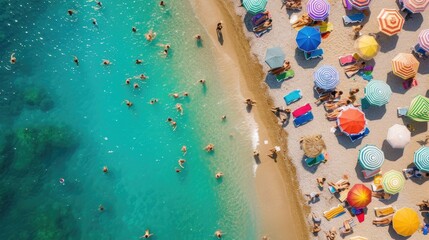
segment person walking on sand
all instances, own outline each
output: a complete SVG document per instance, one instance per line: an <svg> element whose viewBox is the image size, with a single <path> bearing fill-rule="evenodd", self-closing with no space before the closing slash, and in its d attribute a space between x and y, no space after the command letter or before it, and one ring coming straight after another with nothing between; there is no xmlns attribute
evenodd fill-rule
<svg viewBox="0 0 429 240"><path fill-rule="evenodd" d="M354 37L355 39L359 37L360 36L360 32L363 28L363 25L359 24L361 25L353 26L352 25L352 30L354 34Z"/></svg>
<svg viewBox="0 0 429 240"><path fill-rule="evenodd" d="M153 234L154 233L150 233L149 229L146 229L145 232L145 234L139 238L146 238L146 239L151 237Z"/></svg>
<svg viewBox="0 0 429 240"><path fill-rule="evenodd" d="M222 32L221 31L223 27L222 25L222 21L221 21L217 23L217 27L216 30L218 34Z"/></svg>
<svg viewBox="0 0 429 240"><path fill-rule="evenodd" d="M256 101L251 100L253 99L247 98L245 101L245 102L248 106L252 106L256 105Z"/></svg>
<svg viewBox="0 0 429 240"><path fill-rule="evenodd" d="M12 53L10 57L10 62L11 64L15 64L16 62L16 60L15 53Z"/></svg>
<svg viewBox="0 0 429 240"><path fill-rule="evenodd" d="M326 180L326 178L322 177L324 178L318 178L316 179L318 186L322 188Z"/></svg>

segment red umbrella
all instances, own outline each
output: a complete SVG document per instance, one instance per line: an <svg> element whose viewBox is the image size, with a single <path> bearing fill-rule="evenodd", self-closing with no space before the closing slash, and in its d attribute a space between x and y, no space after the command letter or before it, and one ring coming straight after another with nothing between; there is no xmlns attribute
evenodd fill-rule
<svg viewBox="0 0 429 240"><path fill-rule="evenodd" d="M337 119L337 124L341 131L346 134L348 135L353 134L357 134L361 133L365 130L366 126L366 122L365 115L360 109L353 107L346 107L345 109L341 111Z"/></svg>
<svg viewBox="0 0 429 240"><path fill-rule="evenodd" d="M362 184L355 184L350 190L347 196L347 202L348 202L350 206L357 208L363 208L365 207L371 202L372 198L371 190L364 185Z"/></svg>

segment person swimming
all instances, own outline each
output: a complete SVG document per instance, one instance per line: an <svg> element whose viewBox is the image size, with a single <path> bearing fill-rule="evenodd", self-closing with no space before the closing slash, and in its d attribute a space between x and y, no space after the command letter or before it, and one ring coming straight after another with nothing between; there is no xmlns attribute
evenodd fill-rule
<svg viewBox="0 0 429 240"><path fill-rule="evenodd" d="M138 89L139 87L140 86L136 83L134 83L134 86L133 84L134 89Z"/></svg>
<svg viewBox="0 0 429 240"><path fill-rule="evenodd" d="M164 1L160 1L159 5L163 7L167 6L166 5Z"/></svg>
<svg viewBox="0 0 429 240"><path fill-rule="evenodd" d="M141 74L137 77L135 78L140 78L141 80L145 80L149 78L144 74Z"/></svg>
<svg viewBox="0 0 429 240"><path fill-rule="evenodd" d="M221 172L217 172L215 175L216 180L217 179L221 178L224 174Z"/></svg>
<svg viewBox="0 0 429 240"><path fill-rule="evenodd" d="M102 61L102 65L106 65L105 66L113 64L109 61L110 60L104 59Z"/></svg>
<svg viewBox="0 0 429 240"><path fill-rule="evenodd" d="M159 100L155 98L156 99L151 99L150 102L150 104L153 104L158 102Z"/></svg>
<svg viewBox="0 0 429 240"><path fill-rule="evenodd" d="M145 34L146 39L147 41L151 41L155 39L156 35L156 34L152 29L150 30L149 31L149 32Z"/></svg>
<svg viewBox="0 0 429 240"><path fill-rule="evenodd" d="M104 211L105 208L104 207L101 203L98 208L98 209L100 212Z"/></svg>
<svg viewBox="0 0 429 240"><path fill-rule="evenodd" d="M79 61L77 57L75 56L73 56L74 59L73 60L76 65L79 66Z"/></svg>
<svg viewBox="0 0 429 240"><path fill-rule="evenodd" d="M128 78L125 80L125 84L128 85L130 84L131 78Z"/></svg>
<svg viewBox="0 0 429 240"><path fill-rule="evenodd" d="M77 12L73 11L75 10L69 9L67 11L70 16L71 16L75 13Z"/></svg>
<svg viewBox="0 0 429 240"><path fill-rule="evenodd" d="M173 93L171 94L168 95L175 97L173 98L179 98L179 94L177 93Z"/></svg>
<svg viewBox="0 0 429 240"><path fill-rule="evenodd" d="M217 237L219 239L223 238L222 237L222 234L224 234L220 231L222 230L216 230L214 234L216 238Z"/></svg>
<svg viewBox="0 0 429 240"><path fill-rule="evenodd" d="M11 64L15 64L16 62L16 60L15 53L12 53L10 57L10 62Z"/></svg>
<svg viewBox="0 0 429 240"><path fill-rule="evenodd" d="M144 60L136 59L135 63L137 64L141 64L143 61Z"/></svg>
<svg viewBox="0 0 429 240"><path fill-rule="evenodd" d="M106 173L108 173L108 169L107 166L104 166L103 168L103 172Z"/></svg>
<svg viewBox="0 0 429 240"><path fill-rule="evenodd" d="M189 93L187 92L183 92L183 96L186 97L190 96L189 95Z"/></svg>
<svg viewBox="0 0 429 240"><path fill-rule="evenodd" d="M94 18L91 19L94 26L98 26L97 20Z"/></svg>
<svg viewBox="0 0 429 240"><path fill-rule="evenodd" d="M183 152L183 156L185 156L187 152L187 148L184 144L184 146L182 146L181 151Z"/></svg>
<svg viewBox="0 0 429 240"><path fill-rule="evenodd" d="M137 31L137 29L134 25L132 28L132 32L136 33Z"/></svg>
<svg viewBox="0 0 429 240"><path fill-rule="evenodd" d="M176 104L176 109L181 113L179 114L183 115L183 108L181 104L179 103Z"/></svg>
<svg viewBox="0 0 429 240"><path fill-rule="evenodd" d="M204 149L208 152L210 152L214 150L214 144L211 144L211 143L207 145Z"/></svg>
<svg viewBox="0 0 429 240"><path fill-rule="evenodd" d="M187 161L184 159L180 159L179 158L178 163L181 168L184 168L183 164Z"/></svg>
<svg viewBox="0 0 429 240"><path fill-rule="evenodd" d="M139 238L146 238L146 239L151 237L153 234L151 233L150 232L149 229L145 230L145 234Z"/></svg>
<svg viewBox="0 0 429 240"><path fill-rule="evenodd" d="M101 9L102 5L101 1L95 1L97 5L98 5Z"/></svg>
<svg viewBox="0 0 429 240"><path fill-rule="evenodd" d="M124 101L127 106L130 107L134 104L130 101L128 100L126 100Z"/></svg>

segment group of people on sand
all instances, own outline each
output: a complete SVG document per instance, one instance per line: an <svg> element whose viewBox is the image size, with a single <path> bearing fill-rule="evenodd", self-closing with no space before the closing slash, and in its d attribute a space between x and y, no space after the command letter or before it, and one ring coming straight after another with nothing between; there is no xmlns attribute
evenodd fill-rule
<svg viewBox="0 0 429 240"><path fill-rule="evenodd" d="M316 90L320 95L320 97L316 99L315 104L323 104L325 109L327 113L325 115L327 119L331 121L335 121L342 110L344 110L346 106L352 106L357 107L361 105L356 103L356 95L359 91L359 88L354 88L349 90L349 95L345 99L343 96L343 91L336 89L332 91L326 91L317 87L316 86Z"/></svg>
<svg viewBox="0 0 429 240"><path fill-rule="evenodd" d="M288 120L289 121L291 113L291 109L290 108L276 107L272 107L271 110L279 119L281 121L282 125L287 124Z"/></svg>

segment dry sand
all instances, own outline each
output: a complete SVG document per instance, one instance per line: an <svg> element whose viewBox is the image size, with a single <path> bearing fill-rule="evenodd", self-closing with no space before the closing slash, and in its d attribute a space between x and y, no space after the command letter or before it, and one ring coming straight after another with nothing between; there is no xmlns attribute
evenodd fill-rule
<svg viewBox="0 0 429 240"><path fill-rule="evenodd" d="M284 128L288 133L288 143L289 157L296 167L301 194L319 191L315 178L320 177L326 177L328 181L337 181L345 174L349 175L352 184L364 182L368 187L373 179L363 180L357 162L358 150L366 144L373 144L384 150L386 159L382 168L383 172L393 169L401 171L412 163L414 151L420 147L420 142L427 132L428 123L412 122L416 129L412 134L412 140L404 150L393 150L385 140L388 128L395 124L408 124L412 120L405 118L398 118L396 114L397 107L408 106L411 100L418 94L429 96L428 87L429 60L420 60L419 74L416 76L420 85L407 91L402 88L402 80L391 73L391 60L398 52L410 53L410 49L417 41L418 34L420 30L429 28L429 10L422 14L414 14L412 19L405 22L404 29L397 36L389 37L381 34L378 40L381 46L381 52L368 64L375 65L373 75L375 79L386 81L391 86L393 93L390 101L385 108L371 107L365 111L371 133L366 137L353 143L345 136L336 136L329 131L335 122L330 122L325 119L323 107L314 105L313 80L313 73L315 69L323 65L332 65L340 71L341 81L339 88L346 92L351 88L356 87L360 88L358 99L363 97L363 89L367 82L358 76L349 79L344 75L341 67L338 62L338 56L354 53L351 26L344 26L342 20L345 11L340 0L330 0L331 6L331 12L329 20L334 26L334 30L327 39L323 40L321 46L325 50L324 58L306 61L301 51L297 49L295 41L296 31L292 29L289 20L291 15L305 13L305 5L301 12L291 12L281 8L281 1L268 1L267 10L271 11L273 22L273 30L257 39L251 31L250 15L246 13L244 8L239 7L240 1L232 1L237 12L244 22L244 31L250 42L252 53L256 55L265 72L269 69L264 62L265 52L268 47L280 46L287 55L286 59L290 61L296 77L278 84L273 76L265 74L264 78L259 81L269 86L269 93L276 106L285 106L283 96L288 92L294 89L302 89L304 98L290 106L292 110L306 103L311 103L315 119L311 122L298 128L294 127L292 121ZM388 201L382 202L374 197L368 208L365 221L354 227L354 234L338 237L347 239L354 236L364 236L370 239L405 239L395 233L392 227L376 227L371 224L374 217L373 208L392 204L395 208L408 207L418 209L415 204L423 199L429 198L428 181L419 181L407 180L404 190ZM303 165L303 153L299 145L299 139L303 136L319 133L323 135L329 154L329 160L326 164L322 164L317 168L308 168ZM374 33L378 32L377 16L382 8L390 8L399 9L395 1L373 1L370 16L365 19L362 34ZM340 203L325 187L322 191L320 201L313 204L308 204L312 210L322 216L322 212ZM347 213L342 216L329 221L322 219L322 230L327 230L333 227L339 228L344 220L349 219L351 214ZM313 239L326 239L322 231L318 236L308 235ZM408 239L422 239L423 235L417 232ZM429 222L427 217L420 216L421 221ZM297 192L291 190L288 195ZM299 239L290 237L286 239Z"/></svg>

